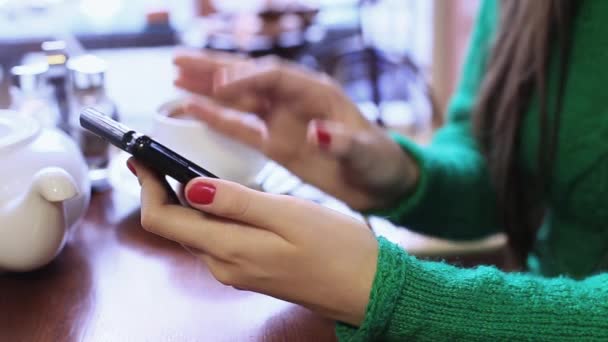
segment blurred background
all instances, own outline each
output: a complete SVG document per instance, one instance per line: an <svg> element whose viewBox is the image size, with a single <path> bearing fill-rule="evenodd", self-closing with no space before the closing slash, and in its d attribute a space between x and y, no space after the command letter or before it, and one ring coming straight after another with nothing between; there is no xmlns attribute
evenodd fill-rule
<svg viewBox="0 0 608 342"><path fill-rule="evenodd" d="M0 108L23 106L29 96L41 97L52 103L50 110L66 118L78 92L101 86L107 101L111 101L123 119L141 129L146 126L145 113L151 113L163 102L175 97L177 93L172 86L173 70L170 58L177 47L202 48L243 53L253 56L276 55L329 74L338 80L370 119L381 125L425 138L442 120L446 102L455 85L470 29L477 7L476 0L250 0L0 0ZM77 60L86 54L97 57ZM98 76L103 79L97 82L89 79ZM80 77L85 84L73 84ZM40 67L40 62L48 64L49 68Z"/></svg>
<svg viewBox="0 0 608 342"><path fill-rule="evenodd" d="M255 57L274 55L328 74L337 80L370 120L385 128L401 132L422 143L428 141L435 128L442 124L447 101L458 80L458 75L479 0L125 0L0 0L0 107L33 113L46 125L61 128L78 142L90 167L94 189L105 190L112 160L123 169L122 164L101 142L81 131L77 121L79 111L86 106L94 106L137 130L149 132L159 106L182 95L173 85L175 71L171 61L176 49L206 49L238 53ZM298 180L286 175L270 180L277 192L294 193L303 186ZM135 183L133 193L140 191ZM116 179L130 178L117 175Z"/></svg>
<svg viewBox="0 0 608 342"><path fill-rule="evenodd" d="M94 189L103 190L108 187L108 172L116 154L79 128L78 114L83 107L94 106L139 131L149 132L159 106L182 95L173 85L175 72L171 61L176 49L205 49L238 53L254 57L274 55L328 74L337 80L368 119L387 129L399 131L422 143L427 142L435 128L442 124L444 109L456 83L478 4L477 0L112 0L0 0L0 107L32 113L46 125L60 128L77 140L89 164ZM272 178L277 192L293 193L303 185L298 180L287 176Z"/></svg>
<svg viewBox="0 0 608 342"><path fill-rule="evenodd" d="M274 55L328 74L337 80L370 120L385 128L401 132L421 143L427 142L435 129L443 123L446 105L456 84L479 0L120 0L0 0L0 107L35 113L45 125L58 127L74 137L81 147L91 171L90 177L96 190L107 189L107 179L115 179L114 188L138 197L139 187L123 165L127 154L107 153L108 147L90 137L74 131L80 109L85 106L96 106L136 130L148 132L159 106L182 95L173 85L175 71L171 61L176 49L204 49L233 52L255 57ZM300 196L340 210L349 211L347 207L326 197L275 165L260 179L263 190ZM407 230L399 230L399 240L415 253L417 248L429 252L427 240ZM395 229L387 221L376 219L371 225L380 234ZM441 244L436 250L471 250L471 246ZM505 245L503 237L490 243L490 249Z"/></svg>

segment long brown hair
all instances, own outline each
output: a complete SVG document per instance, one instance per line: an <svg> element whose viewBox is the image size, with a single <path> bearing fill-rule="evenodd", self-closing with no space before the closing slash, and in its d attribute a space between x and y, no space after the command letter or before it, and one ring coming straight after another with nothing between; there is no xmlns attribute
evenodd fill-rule
<svg viewBox="0 0 608 342"><path fill-rule="evenodd" d="M481 86L474 122L475 130L483 152L487 158L489 171L496 190L498 209L511 246L519 260L523 261L533 246L544 208L542 198L547 192L552 172L562 95L566 79L571 36L577 1L563 0L502 0L500 7L500 21L484 79ZM517 160L521 122L531 102L532 94L538 98L540 131L537 171L532 179L527 180ZM555 50L560 67L559 86L556 103L549 104L547 85L550 57ZM549 108L553 109L553 113L549 113Z"/></svg>

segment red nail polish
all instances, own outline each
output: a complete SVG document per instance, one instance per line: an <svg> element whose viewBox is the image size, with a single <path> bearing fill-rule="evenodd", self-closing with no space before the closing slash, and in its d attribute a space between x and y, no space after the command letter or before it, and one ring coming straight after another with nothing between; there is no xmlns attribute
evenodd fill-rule
<svg viewBox="0 0 608 342"><path fill-rule="evenodd" d="M317 136L318 142L321 147L327 147L330 145L331 141L331 135L326 130L323 126L319 125L317 127Z"/></svg>
<svg viewBox="0 0 608 342"><path fill-rule="evenodd" d="M188 191L187 198L192 202L196 204L200 204L205 205L210 204L213 202L216 190L215 186L212 184L199 182L192 185Z"/></svg>
<svg viewBox="0 0 608 342"><path fill-rule="evenodd" d="M127 161L127 166L130 171L135 175L137 175L136 169L133 166L130 161Z"/></svg>

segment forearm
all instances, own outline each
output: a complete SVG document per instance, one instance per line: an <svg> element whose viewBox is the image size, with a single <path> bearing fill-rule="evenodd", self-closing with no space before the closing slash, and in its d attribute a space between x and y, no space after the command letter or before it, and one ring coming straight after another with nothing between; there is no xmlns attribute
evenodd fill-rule
<svg viewBox="0 0 608 342"><path fill-rule="evenodd" d="M442 263L421 261L408 255L398 247L381 239L378 268L365 320L362 326L358 329L340 325L337 330L341 340L354 341L375 339L390 340L403 340L408 338L425 341L450 340L608 340L608 274L603 274L581 281L562 278L548 279L522 274L507 274L491 267L482 267L474 269L461 269Z"/></svg>

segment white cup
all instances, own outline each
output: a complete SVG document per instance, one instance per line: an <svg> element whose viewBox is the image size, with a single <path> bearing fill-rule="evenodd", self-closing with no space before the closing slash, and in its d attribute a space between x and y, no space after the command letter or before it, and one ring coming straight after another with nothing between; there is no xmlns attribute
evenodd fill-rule
<svg viewBox="0 0 608 342"><path fill-rule="evenodd" d="M174 100L162 105L156 114L151 134L154 139L186 158L211 172L221 178L252 187L256 187L256 178L267 162L267 158L261 153L254 149L217 132L211 129L201 121L194 119L187 113L172 116L181 106L182 100Z"/></svg>

